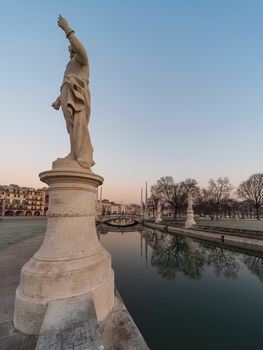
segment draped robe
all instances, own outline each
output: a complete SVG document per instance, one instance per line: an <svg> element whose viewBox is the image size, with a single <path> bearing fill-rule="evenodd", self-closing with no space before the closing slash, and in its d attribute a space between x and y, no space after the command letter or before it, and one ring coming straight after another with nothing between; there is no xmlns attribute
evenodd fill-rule
<svg viewBox="0 0 263 350"><path fill-rule="evenodd" d="M89 168L94 164L93 157L93 150L87 125L88 125L90 117L90 94L88 84L88 79L89 69L87 55L83 46L81 45L80 49L68 63L65 71L61 91L60 100L62 109L66 123L67 129L70 136L71 152L69 156L77 161L83 168ZM80 44L76 37L71 40L75 40L79 46Z"/></svg>

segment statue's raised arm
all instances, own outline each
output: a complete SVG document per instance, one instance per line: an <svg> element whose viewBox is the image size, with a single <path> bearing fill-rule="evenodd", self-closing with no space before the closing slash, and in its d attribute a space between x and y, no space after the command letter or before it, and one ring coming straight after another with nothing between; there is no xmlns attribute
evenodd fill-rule
<svg viewBox="0 0 263 350"><path fill-rule="evenodd" d="M68 49L71 51L72 49L75 54L76 52L76 58L83 64L88 64L88 60L87 53L84 47L80 41L75 34L74 30L71 28L68 22L65 18L60 15L59 14L58 21L58 25L65 33L71 45L72 46Z"/></svg>
<svg viewBox="0 0 263 350"><path fill-rule="evenodd" d="M66 67L60 91L62 91L60 95L52 105L52 107L59 110L61 106L65 118L67 130L70 137L70 153L63 159L67 161L77 161L79 165L85 168L91 168L95 163L93 159L93 150L87 125L89 123L90 113L89 71L89 67L87 53L84 47L77 37L65 18L60 15L58 18L58 26L65 32L66 36L70 42L69 50L70 54L70 59Z"/></svg>

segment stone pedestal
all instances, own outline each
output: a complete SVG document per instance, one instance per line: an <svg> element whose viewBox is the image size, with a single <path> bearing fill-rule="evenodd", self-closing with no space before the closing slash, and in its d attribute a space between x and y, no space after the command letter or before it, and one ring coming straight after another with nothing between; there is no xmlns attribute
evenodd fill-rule
<svg viewBox="0 0 263 350"><path fill-rule="evenodd" d="M49 185L49 205L47 229L43 243L39 250L22 268L20 282L16 292L14 323L16 328L26 334L38 334L40 330L48 302L54 300L75 297L91 292L94 302L98 321L103 320L112 309L114 301L114 274L111 268L111 258L109 254L100 244L97 237L95 223L95 202L97 187L102 184L103 178L95 174L91 170L82 168L76 161L63 159L53 162L52 170L43 172L39 175L41 180Z"/></svg>
<svg viewBox="0 0 263 350"><path fill-rule="evenodd" d="M156 219L155 218L155 223L160 223L162 221L161 214L160 212L157 212Z"/></svg>
<svg viewBox="0 0 263 350"><path fill-rule="evenodd" d="M148 208L145 208L144 211L144 219L147 220L150 218L149 212Z"/></svg>

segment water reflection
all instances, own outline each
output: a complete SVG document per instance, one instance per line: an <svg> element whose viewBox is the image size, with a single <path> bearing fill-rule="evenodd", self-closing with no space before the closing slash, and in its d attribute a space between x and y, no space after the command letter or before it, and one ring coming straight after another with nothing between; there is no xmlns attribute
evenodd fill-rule
<svg viewBox="0 0 263 350"><path fill-rule="evenodd" d="M130 232L139 233L140 237L140 256L145 259L145 267L150 265L155 268L160 276L168 280L175 280L178 273L182 273L191 279L199 280L206 268L210 268L217 277L222 276L228 279L237 279L242 264L246 265L248 269L263 282L263 255L259 253L255 254L244 250L235 250L214 244L192 239L181 235L172 235L138 225L132 228L123 226L121 224L128 224L126 219L116 220L118 225L112 225L112 227L104 224L98 227L98 234L99 240L101 234L106 235L111 231L124 233Z"/></svg>
<svg viewBox="0 0 263 350"><path fill-rule="evenodd" d="M188 237L177 235L171 235L154 230L146 229L141 234L141 246L143 238L145 242L145 252L146 266L148 263L147 245L149 245L152 250L150 261L152 266L156 268L159 274L164 278L168 280L175 280L178 272L182 272L186 276L192 279L200 279L205 267L211 267L216 276L223 275L225 278L236 279L240 270L242 262L246 265L250 271L258 276L261 281L263 281L263 257L258 257L247 255L243 255L238 252L221 247L194 240ZM141 253L142 255L142 246Z"/></svg>
<svg viewBox="0 0 263 350"><path fill-rule="evenodd" d="M227 278L233 278L233 279L237 278L239 270L240 270L240 265L238 262L237 258L237 254L228 250L225 250L220 247L213 247L209 246L211 247L206 247L207 256L206 257L206 263L208 266L212 266L214 271L217 276L221 276L219 275L222 274Z"/></svg>
<svg viewBox="0 0 263 350"><path fill-rule="evenodd" d="M187 237L172 235L155 230L144 228L141 232L113 232L101 235L101 242L112 255L112 263L115 274L115 283L128 309L152 350L168 349L205 350L262 349L261 331L263 320L263 254L236 249L227 248L224 244L215 244L191 239Z"/></svg>
<svg viewBox="0 0 263 350"><path fill-rule="evenodd" d="M109 233L110 232L123 232L121 233L128 232L140 232L143 230L143 226L140 224L136 223L125 225L112 224L108 222L103 222L105 223L100 223L97 227L97 232L98 236L101 234L105 235Z"/></svg>
<svg viewBox="0 0 263 350"><path fill-rule="evenodd" d="M244 258L243 260L246 265L250 271L254 274L263 282L263 258L255 256L244 256Z"/></svg>
<svg viewBox="0 0 263 350"><path fill-rule="evenodd" d="M116 219L110 220L105 222L105 224L112 226L124 226L124 227L136 225L138 224L138 221L135 220L131 218L118 218L120 219Z"/></svg>
<svg viewBox="0 0 263 350"><path fill-rule="evenodd" d="M205 261L203 256L196 247L196 242L181 236L172 236L158 233L153 231L151 240L148 235L148 241L152 248L151 265L157 268L159 274L164 278L171 280L175 280L177 272L182 272L187 276L194 279L200 279Z"/></svg>

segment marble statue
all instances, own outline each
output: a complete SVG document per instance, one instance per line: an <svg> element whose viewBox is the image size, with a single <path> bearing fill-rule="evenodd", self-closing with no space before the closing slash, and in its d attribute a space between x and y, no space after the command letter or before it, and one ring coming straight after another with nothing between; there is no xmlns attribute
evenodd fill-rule
<svg viewBox="0 0 263 350"><path fill-rule="evenodd" d="M70 136L71 150L69 155L63 159L59 159L52 162L52 169L40 173L40 180L49 186L49 202L47 216L47 227L44 239L38 251L26 262L21 271L20 283L16 291L14 314L14 327L24 334L33 335L41 334L42 324L48 324L59 329L60 325L53 326L56 317L49 321L49 307L65 300L65 305L71 304L73 298L88 300L91 294L94 304L98 322L104 320L112 310L114 303L114 272L111 266L111 256L99 242L95 223L96 209L95 205L98 187L103 184L103 178L89 169L93 164L93 151L87 126L90 113L90 101L88 85L88 60L86 51L75 35L68 23L63 17L59 16L58 24L65 32L70 42L70 49L71 58L66 68L59 98L52 104L55 109L62 107L68 131ZM66 321L70 316L63 316Z"/></svg>
<svg viewBox="0 0 263 350"><path fill-rule="evenodd" d="M194 225L196 225L196 223L194 217L193 204L192 193L190 192L188 193L188 197L187 204L188 202L187 212L187 216L185 224L185 228L190 228Z"/></svg>
<svg viewBox="0 0 263 350"><path fill-rule="evenodd" d="M156 217L155 222L158 223L162 221L161 214L161 201L162 200L158 199L157 206L157 213Z"/></svg>
<svg viewBox="0 0 263 350"><path fill-rule="evenodd" d="M61 95L52 103L52 107L57 110L62 109L66 123L67 130L70 137L70 153L63 159L75 160L84 168L91 168L95 163L93 160L93 149L90 138L89 131L87 126L90 118L90 107L89 76L89 66L87 53L84 47L77 37L65 18L60 15L58 18L58 26L65 32L66 36L70 43L69 49L70 55L70 60L67 64L61 88Z"/></svg>

